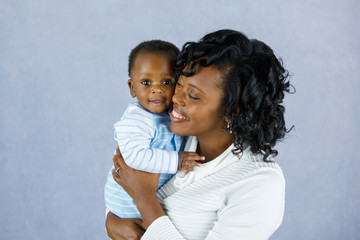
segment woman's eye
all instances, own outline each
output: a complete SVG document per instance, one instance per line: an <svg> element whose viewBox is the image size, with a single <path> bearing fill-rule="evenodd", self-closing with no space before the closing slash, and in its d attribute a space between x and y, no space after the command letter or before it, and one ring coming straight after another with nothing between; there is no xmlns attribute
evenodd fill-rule
<svg viewBox="0 0 360 240"><path fill-rule="evenodd" d="M141 84L146 85L151 85L151 82L148 80L143 80L141 83Z"/></svg>
<svg viewBox="0 0 360 240"><path fill-rule="evenodd" d="M171 84L171 80L165 80L161 83L165 85L170 85Z"/></svg>
<svg viewBox="0 0 360 240"><path fill-rule="evenodd" d="M189 93L188 94L189 98L190 98L194 100L199 100L200 98L194 96Z"/></svg>

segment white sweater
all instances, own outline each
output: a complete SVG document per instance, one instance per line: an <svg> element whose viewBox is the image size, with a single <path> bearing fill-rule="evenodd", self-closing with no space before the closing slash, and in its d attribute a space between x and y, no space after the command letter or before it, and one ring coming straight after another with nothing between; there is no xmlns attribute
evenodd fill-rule
<svg viewBox="0 0 360 240"><path fill-rule="evenodd" d="M158 198L167 215L157 219L149 226L142 239L166 240L181 239L194 239L198 240L209 239L221 239L258 240L268 239L281 223L284 211L285 181L280 167L275 163L264 162L261 155L253 155L249 148L245 149L240 158L232 154L233 145L215 159L196 168L194 172L179 172L157 192ZM195 151L197 144L196 138L190 137L184 151Z"/></svg>

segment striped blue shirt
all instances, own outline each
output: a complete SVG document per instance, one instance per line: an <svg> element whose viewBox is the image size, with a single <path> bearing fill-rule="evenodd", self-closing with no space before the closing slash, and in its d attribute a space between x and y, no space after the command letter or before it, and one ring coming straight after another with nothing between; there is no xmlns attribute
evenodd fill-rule
<svg viewBox="0 0 360 240"><path fill-rule="evenodd" d="M178 166L178 153L182 147L183 138L172 133L170 129L170 123L169 112L157 113L153 113L145 110L138 102L129 104L125 112L120 121L114 124L115 131L114 137L118 144L126 163L132 168L153 173L160 173L158 189L164 184L176 173ZM110 169L105 187L105 203L108 210L122 218L142 218L136 207L135 203L131 198L114 180Z"/></svg>

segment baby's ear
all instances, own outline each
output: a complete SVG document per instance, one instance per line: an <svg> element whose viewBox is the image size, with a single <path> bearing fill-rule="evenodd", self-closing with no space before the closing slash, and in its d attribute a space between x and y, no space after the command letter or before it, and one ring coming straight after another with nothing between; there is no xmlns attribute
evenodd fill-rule
<svg viewBox="0 0 360 240"><path fill-rule="evenodd" d="M132 79L129 79L128 82L128 84L130 91L131 96L134 98L136 97L136 91L135 93L134 83Z"/></svg>

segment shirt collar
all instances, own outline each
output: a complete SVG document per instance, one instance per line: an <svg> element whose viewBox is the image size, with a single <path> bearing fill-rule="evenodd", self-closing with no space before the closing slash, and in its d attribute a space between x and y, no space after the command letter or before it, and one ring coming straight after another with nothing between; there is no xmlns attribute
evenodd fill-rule
<svg viewBox="0 0 360 240"><path fill-rule="evenodd" d="M178 171L175 176L174 184L176 187L181 189L198 180L208 176L233 163L239 161L239 157L231 152L233 148L234 150L234 146L232 143L224 152L214 159L204 164L200 167L194 167L194 171L190 172L186 171ZM187 139L184 151L195 152L198 144L198 141L196 137L192 136Z"/></svg>

